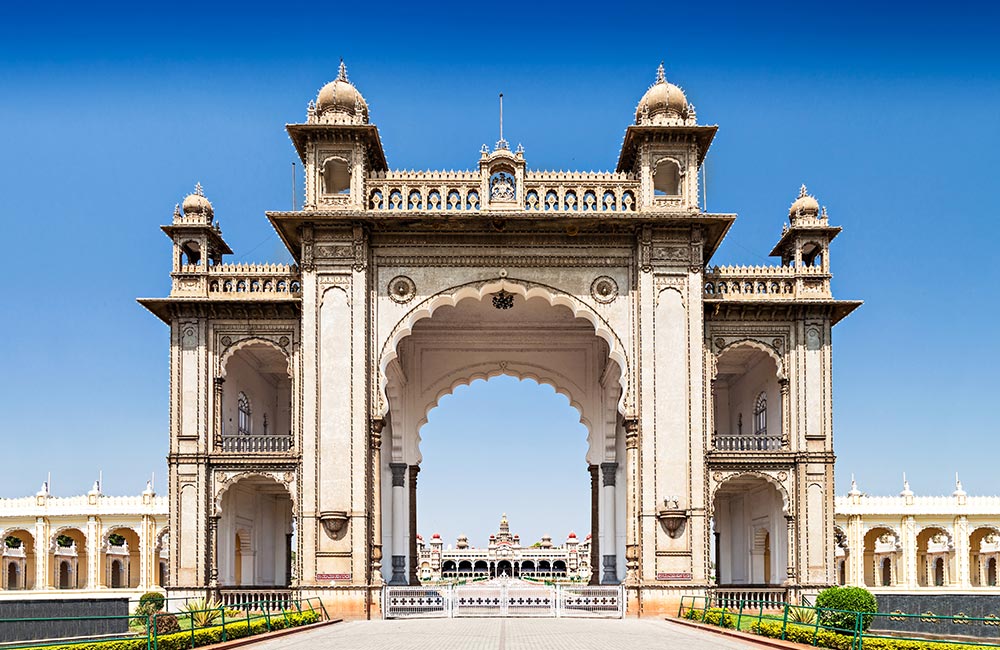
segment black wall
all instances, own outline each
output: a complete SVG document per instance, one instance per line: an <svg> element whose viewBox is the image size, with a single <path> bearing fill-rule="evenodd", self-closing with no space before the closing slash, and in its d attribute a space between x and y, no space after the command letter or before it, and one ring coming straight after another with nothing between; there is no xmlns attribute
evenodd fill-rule
<svg viewBox="0 0 1000 650"><path fill-rule="evenodd" d="M928 612L941 616L955 616L962 614L972 618L997 617L988 624L981 621L970 621L964 624L953 621L936 621L907 618L892 621L889 617L879 616L874 619L871 626L872 631L913 632L930 635L959 636L1000 639L1000 594L876 594L879 612L888 613L898 611L908 614L923 614Z"/></svg>
<svg viewBox="0 0 1000 650"><path fill-rule="evenodd" d="M107 619L94 619L90 617L105 616L127 616L129 612L129 600L125 598L103 599L79 599L30 600L16 601L0 600L0 642L35 640L126 633L128 629L128 618ZM7 619L46 618L89 617L83 620L30 621L16 622Z"/></svg>

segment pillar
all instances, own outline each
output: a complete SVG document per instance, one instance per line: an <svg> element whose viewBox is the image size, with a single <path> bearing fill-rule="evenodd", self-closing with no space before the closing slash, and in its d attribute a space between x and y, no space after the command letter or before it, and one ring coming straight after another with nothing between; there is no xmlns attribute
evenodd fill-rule
<svg viewBox="0 0 1000 650"><path fill-rule="evenodd" d="M630 418L625 421L626 443L626 544L626 584L638 584L640 580L639 571L640 562L639 537L640 504L639 489L639 462L638 458L639 444L639 418Z"/></svg>
<svg viewBox="0 0 1000 650"><path fill-rule="evenodd" d="M34 589L49 589L52 585L50 566L51 554L50 545L53 541L49 539L49 534L44 517L37 517L35 524L34 544L35 552L35 572Z"/></svg>
<svg viewBox="0 0 1000 650"><path fill-rule="evenodd" d="M615 500L616 475L618 466L618 462L605 462L600 465L603 478L604 502L605 507L603 512L604 520L603 526L606 544L604 546L602 584L618 584L617 565Z"/></svg>
<svg viewBox="0 0 1000 650"><path fill-rule="evenodd" d="M89 515L87 526L86 550L87 556L86 560L87 564L87 581L86 585L79 585L79 556L75 573L77 588L97 589L101 582L101 576L103 572L101 567L100 538L101 533L96 517Z"/></svg>
<svg viewBox="0 0 1000 650"><path fill-rule="evenodd" d="M223 407L223 388L225 381L225 377L216 377L214 380L214 412L215 432L213 438L213 446L215 451L223 451L224 418Z"/></svg>
<svg viewBox="0 0 1000 650"><path fill-rule="evenodd" d="M389 465L392 475L392 529L391 533L392 547L391 551L392 575L389 584L394 585L407 585L404 529L405 525L404 495L407 464L394 462Z"/></svg>
<svg viewBox="0 0 1000 650"><path fill-rule="evenodd" d="M850 515L848 523L848 557L849 567L847 583L851 585L861 587L865 586L864 570L865 572L864 557L865 552L864 543L864 529L862 515Z"/></svg>
<svg viewBox="0 0 1000 650"><path fill-rule="evenodd" d="M601 581L601 562L599 538L600 534L600 510L599 506L600 492L600 466L595 464L587 466L591 481L591 534L589 563L591 568L590 585L598 585Z"/></svg>
<svg viewBox="0 0 1000 650"><path fill-rule="evenodd" d="M786 524L787 545L786 552L786 567L787 585L796 585L796 564L795 559L797 555L795 527L795 516L785 514ZM772 550L772 559L774 554Z"/></svg>
<svg viewBox="0 0 1000 650"><path fill-rule="evenodd" d="M954 527L953 542L955 557L955 564L957 576L951 576L953 585L956 581L958 585L965 588L971 588L971 580L969 526L967 516L962 515L957 518Z"/></svg>
<svg viewBox="0 0 1000 650"><path fill-rule="evenodd" d="M217 591L219 586L218 577L218 528L220 516L216 513L209 516L208 537L208 542L207 546L208 552L208 565L209 569L208 584L209 588L213 591Z"/></svg>
<svg viewBox="0 0 1000 650"><path fill-rule="evenodd" d="M409 549L410 561L409 584L415 586L419 586L418 569L417 521L417 475L420 470L419 465L409 465Z"/></svg>
<svg viewBox="0 0 1000 650"><path fill-rule="evenodd" d="M381 501L381 435L385 422L383 418L373 418L371 424L370 446L372 487L372 497L370 503L371 511L369 515L371 534L371 547L370 584L375 585L380 585L384 583L381 572L382 546L381 548L382 532Z"/></svg>

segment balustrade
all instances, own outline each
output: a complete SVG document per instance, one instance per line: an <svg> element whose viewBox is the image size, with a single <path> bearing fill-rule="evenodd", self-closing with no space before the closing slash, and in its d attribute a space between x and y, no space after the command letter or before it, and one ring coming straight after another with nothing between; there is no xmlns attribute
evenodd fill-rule
<svg viewBox="0 0 1000 650"><path fill-rule="evenodd" d="M722 451L764 451L779 450L783 448L783 443L782 436L778 435L716 435L714 438L714 449Z"/></svg>
<svg viewBox="0 0 1000 650"><path fill-rule="evenodd" d="M290 450L292 443L292 435L222 435L222 451L227 452L259 453L286 452Z"/></svg>
<svg viewBox="0 0 1000 650"><path fill-rule="evenodd" d="M715 607L723 607L731 609L738 609L742 604L745 609L761 608L765 609L781 609L787 601L787 589L780 587L751 587L743 588L719 587L712 590L711 595Z"/></svg>
<svg viewBox="0 0 1000 650"><path fill-rule="evenodd" d="M832 298L829 275L819 267L767 266L736 266L732 267L712 267L705 271L704 292L706 299L731 300L826 298Z"/></svg>

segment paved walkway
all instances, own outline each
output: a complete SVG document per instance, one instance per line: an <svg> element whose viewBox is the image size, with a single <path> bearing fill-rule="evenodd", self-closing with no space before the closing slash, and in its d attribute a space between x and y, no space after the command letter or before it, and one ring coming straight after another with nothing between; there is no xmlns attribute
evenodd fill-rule
<svg viewBox="0 0 1000 650"><path fill-rule="evenodd" d="M420 620L358 621L337 624L251 645L254 650L417 650L685 650L747 650L760 647L714 634L651 619L602 620L598 619L424 619Z"/></svg>

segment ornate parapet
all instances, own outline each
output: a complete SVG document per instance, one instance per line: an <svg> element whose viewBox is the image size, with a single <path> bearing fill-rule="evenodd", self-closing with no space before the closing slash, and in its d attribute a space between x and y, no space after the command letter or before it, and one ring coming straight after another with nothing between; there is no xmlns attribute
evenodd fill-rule
<svg viewBox="0 0 1000 650"><path fill-rule="evenodd" d="M275 264L236 264L196 265L186 264L180 266L179 270L173 274L171 297L247 300L250 296L240 294L253 294L252 299L256 301L281 300L297 300L301 289L299 268L295 265Z"/></svg>
<svg viewBox="0 0 1000 650"><path fill-rule="evenodd" d="M717 266L706 269L704 291L706 300L739 301L755 301L832 299L830 284L830 274L818 267L770 266Z"/></svg>

